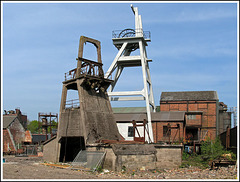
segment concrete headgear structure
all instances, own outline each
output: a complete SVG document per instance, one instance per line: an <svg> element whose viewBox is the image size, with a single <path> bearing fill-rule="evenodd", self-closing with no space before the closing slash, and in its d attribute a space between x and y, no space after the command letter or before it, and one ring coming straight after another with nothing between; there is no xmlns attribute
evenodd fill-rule
<svg viewBox="0 0 240 182"><path fill-rule="evenodd" d="M62 94L59 118L59 122L57 136L52 142L52 146L50 147L45 146L45 155L54 155L52 158L49 156L50 161L64 162L73 160L79 152L81 150L85 150L86 146L93 144L103 139L112 140L120 140L120 137L108 96L106 90L112 81L104 78L104 73L102 68L101 51L100 41L83 36L80 36L79 51L77 61L77 68L69 71L65 76L65 80L63 83ZM83 58L83 45L87 42L92 43L97 48L98 62L93 61ZM67 99L67 94L68 90L74 90L78 92L78 99L68 102Z"/></svg>

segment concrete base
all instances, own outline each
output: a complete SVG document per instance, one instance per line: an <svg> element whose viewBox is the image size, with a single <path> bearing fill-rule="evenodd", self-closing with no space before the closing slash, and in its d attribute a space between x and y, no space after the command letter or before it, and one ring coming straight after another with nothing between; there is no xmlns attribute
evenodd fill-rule
<svg viewBox="0 0 240 182"><path fill-rule="evenodd" d="M170 145L148 144L113 144L111 145L87 146L87 151L105 151L106 153L105 159L103 164L103 168L115 171L120 171L124 168L133 170L134 169L167 169L181 166L182 161L182 157L183 145Z"/></svg>
<svg viewBox="0 0 240 182"><path fill-rule="evenodd" d="M103 169L108 169L114 171L120 171L124 168L133 170L134 169L167 169L181 166L182 161L182 157L183 145L170 145L148 144L117 144L105 145L97 144L95 145L87 145L86 148L87 151L100 151L107 152L103 164ZM58 144L56 138L44 145L43 152L43 157L44 161L53 162L58 162L56 155L56 149Z"/></svg>

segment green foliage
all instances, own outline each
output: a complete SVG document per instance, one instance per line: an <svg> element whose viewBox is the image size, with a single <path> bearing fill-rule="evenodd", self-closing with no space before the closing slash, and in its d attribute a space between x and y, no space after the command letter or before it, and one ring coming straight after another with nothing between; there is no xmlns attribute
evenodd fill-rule
<svg viewBox="0 0 240 182"><path fill-rule="evenodd" d="M214 140L207 139L207 140L202 142L201 145L201 154L199 155L195 154L197 153L188 154L187 152L183 151L182 156L182 162L181 166L178 167L182 168L192 166L197 166L201 168L207 168L212 160L223 158L223 155L226 154L231 154L230 157L226 155L225 159L226 158L229 160L236 160L236 155L233 154L233 153L226 150L224 148L219 138L217 138Z"/></svg>
<svg viewBox="0 0 240 182"><path fill-rule="evenodd" d="M126 166L122 166L122 172L125 172L126 170Z"/></svg>
<svg viewBox="0 0 240 182"><path fill-rule="evenodd" d="M39 125L39 124L37 120L35 120L27 122L29 123L27 126L27 130L30 130L32 134L37 134L39 131L40 129L40 133L42 133L42 130L41 125L39 129ZM58 123L56 121L52 120L51 124L55 126L51 126L52 129L57 129L58 125ZM48 133L50 133L50 127L48 127Z"/></svg>
<svg viewBox="0 0 240 182"><path fill-rule="evenodd" d="M178 167L183 168L184 168L192 166L198 166L200 168L204 168L208 167L208 163L204 161L203 160L201 155L198 155L194 153L192 154L188 154L187 152L183 151L182 158L182 164Z"/></svg>
<svg viewBox="0 0 240 182"><path fill-rule="evenodd" d="M36 120L34 120L30 122L27 126L27 130L30 130L32 134L34 134L38 133L38 121Z"/></svg>
<svg viewBox="0 0 240 182"><path fill-rule="evenodd" d="M221 158L221 156L225 153L227 152L224 149L224 148L221 143L220 139L218 137L213 141L208 138L206 141L202 142L201 149L201 154L203 159L206 160L212 160Z"/></svg>
<svg viewBox="0 0 240 182"><path fill-rule="evenodd" d="M100 173L104 171L103 170L102 166L98 166L96 169L96 171Z"/></svg>

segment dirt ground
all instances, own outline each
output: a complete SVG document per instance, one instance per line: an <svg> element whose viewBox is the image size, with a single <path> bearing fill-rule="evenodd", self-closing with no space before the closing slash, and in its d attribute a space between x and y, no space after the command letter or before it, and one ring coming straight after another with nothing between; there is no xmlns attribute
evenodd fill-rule
<svg viewBox="0 0 240 182"><path fill-rule="evenodd" d="M168 179L234 179L237 181L238 170L236 166L221 167L216 170L205 169L203 170L195 167L185 168L178 168L166 170L142 170L137 171L133 170L129 171L114 172L103 169L103 171L99 172L95 172L78 170L74 170L68 167L64 168L57 166L46 165L43 161L41 157L22 157L8 156L4 156L5 161L2 165L3 171L2 179L30 179L68 179L97 179L101 180L102 179L152 179L156 180L157 179L161 180Z"/></svg>

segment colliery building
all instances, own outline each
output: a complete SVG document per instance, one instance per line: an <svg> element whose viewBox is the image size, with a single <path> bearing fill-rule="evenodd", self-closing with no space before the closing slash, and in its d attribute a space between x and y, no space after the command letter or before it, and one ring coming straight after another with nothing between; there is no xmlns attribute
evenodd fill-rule
<svg viewBox="0 0 240 182"><path fill-rule="evenodd" d="M12 153L16 153L22 144L28 144L32 142L32 139L31 132L25 129L25 125L27 116L26 115L22 115L20 110L18 109L17 108L15 113L13 110L6 112L5 113L3 116L3 153L11 154Z"/></svg>
<svg viewBox="0 0 240 182"><path fill-rule="evenodd" d="M228 128L226 127L231 127L231 113L227 111L227 106L222 102L220 102L216 91L185 91L183 92L162 92L160 99L160 107L157 108L157 112L153 112L151 113L154 142L157 143L172 143L177 142L184 143L199 142L208 138L214 139ZM134 140L135 133L133 135L133 126L132 121L139 123L143 123L144 119L147 119L145 108L137 107L139 108L113 108L115 118L121 135L127 140ZM139 127L138 132L143 136L143 127Z"/></svg>

